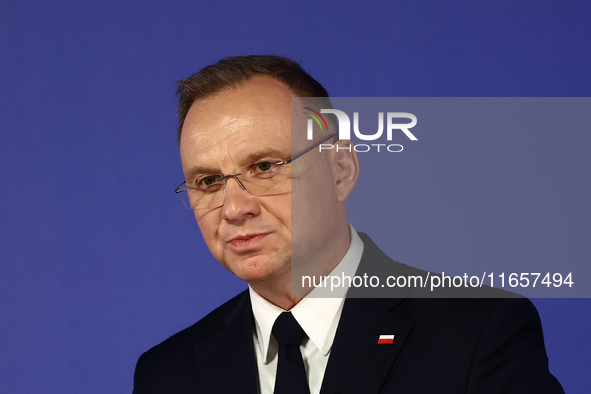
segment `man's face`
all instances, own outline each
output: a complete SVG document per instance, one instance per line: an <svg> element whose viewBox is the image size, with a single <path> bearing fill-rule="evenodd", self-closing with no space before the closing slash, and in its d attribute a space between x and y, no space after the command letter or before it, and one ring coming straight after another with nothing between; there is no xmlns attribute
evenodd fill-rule
<svg viewBox="0 0 591 394"><path fill-rule="evenodd" d="M255 77L246 83L194 103L186 116L180 140L180 149L182 164L187 182L195 178L196 174L234 174L243 165L266 159L288 159L291 155L291 91L278 81L269 77ZM247 281L275 280L279 277L289 277L290 268L291 226L291 193L269 196L257 197L240 188L237 182L230 178L226 184L225 200L223 206L210 210L196 210L195 215L204 238L213 256L226 268L240 278Z"/></svg>

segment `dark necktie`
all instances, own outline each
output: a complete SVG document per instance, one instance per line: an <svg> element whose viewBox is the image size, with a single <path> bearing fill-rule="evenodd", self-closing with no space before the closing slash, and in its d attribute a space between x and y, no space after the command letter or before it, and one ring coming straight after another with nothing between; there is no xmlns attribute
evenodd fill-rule
<svg viewBox="0 0 591 394"><path fill-rule="evenodd" d="M278 361L275 385L274 394L308 394L310 393L303 361L300 349L301 344L306 335L301 327L290 312L283 312L276 320L272 329L272 333L279 345L278 356Z"/></svg>

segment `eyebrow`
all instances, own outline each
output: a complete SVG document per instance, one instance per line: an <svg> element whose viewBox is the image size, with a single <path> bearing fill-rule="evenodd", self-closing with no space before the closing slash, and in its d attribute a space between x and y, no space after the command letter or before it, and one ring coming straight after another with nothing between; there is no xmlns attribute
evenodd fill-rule
<svg viewBox="0 0 591 394"><path fill-rule="evenodd" d="M254 163L262 159L267 158L271 158L285 160L289 158L284 156L286 156L285 152L275 148L265 148L265 149L251 153L241 160L239 162L239 166ZM194 178L200 174L221 174L221 171L217 168L208 167L208 166L197 165L189 169L187 173L187 180ZM287 156L291 157L291 151Z"/></svg>
<svg viewBox="0 0 591 394"><path fill-rule="evenodd" d="M241 160L240 166L247 164L254 163L264 158L269 158L280 159L282 160L287 159L285 152L275 148L266 148L260 151L253 152L246 156L242 162ZM291 151L287 155L291 156Z"/></svg>

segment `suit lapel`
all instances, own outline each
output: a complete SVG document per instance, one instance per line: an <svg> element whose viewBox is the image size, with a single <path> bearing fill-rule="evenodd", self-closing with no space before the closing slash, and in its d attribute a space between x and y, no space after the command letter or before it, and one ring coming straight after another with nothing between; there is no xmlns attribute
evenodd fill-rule
<svg viewBox="0 0 591 394"><path fill-rule="evenodd" d="M411 319L396 314L394 308L410 295L408 288L379 288L372 289L351 288L346 299L323 381L321 394L331 394L341 392L372 394L379 392L414 323ZM356 274L361 276L365 274L377 276L384 280L386 271L391 274L393 270L404 273L404 266L391 260L375 245L367 235L359 233L364 243L363 255ZM392 344L378 344L380 335L395 335ZM369 297L390 297L388 298L367 298Z"/></svg>
<svg viewBox="0 0 591 394"><path fill-rule="evenodd" d="M253 321L252 310L248 293L246 293L243 300L227 316L225 320L225 328L217 334L198 343L196 347L198 381L200 385L200 392L209 393L249 393L256 394L258 385L257 380L257 372L253 341Z"/></svg>
<svg viewBox="0 0 591 394"><path fill-rule="evenodd" d="M322 385L321 394L330 394L342 392L371 394L378 393L382 384L393 364L412 327L413 322L406 318L397 316L389 311L402 299L346 299L339 325L332 348L327 368ZM378 344L379 335L395 335L394 339L392 344Z"/></svg>

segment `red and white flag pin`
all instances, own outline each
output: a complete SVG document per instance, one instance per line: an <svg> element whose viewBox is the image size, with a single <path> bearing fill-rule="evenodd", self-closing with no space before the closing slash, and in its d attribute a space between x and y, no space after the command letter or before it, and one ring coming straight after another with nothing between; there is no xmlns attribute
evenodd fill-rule
<svg viewBox="0 0 591 394"><path fill-rule="evenodd" d="M395 335L380 335L378 340L378 344L393 344L393 342Z"/></svg>

